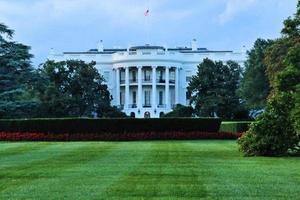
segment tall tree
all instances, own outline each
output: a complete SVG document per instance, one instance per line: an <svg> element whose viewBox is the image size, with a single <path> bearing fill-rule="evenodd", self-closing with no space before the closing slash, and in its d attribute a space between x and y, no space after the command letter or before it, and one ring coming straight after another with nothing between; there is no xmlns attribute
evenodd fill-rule
<svg viewBox="0 0 300 200"><path fill-rule="evenodd" d="M244 70L239 90L239 93L242 99L245 100L246 106L250 109L259 110L265 107L266 100L270 90L269 81L266 72L266 66L264 62L265 54L267 49L273 42L270 40L257 39L254 46L251 50L247 52L248 57L245 63L245 70Z"/></svg>
<svg viewBox="0 0 300 200"><path fill-rule="evenodd" d="M272 90L268 99L265 111L262 115L258 117L256 122L251 125L249 131L239 140L240 148L244 153L246 155L281 155L290 152L300 152L300 133L299 129L300 125L300 110L299 106L300 98L299 94L300 92L300 11L300 1L298 1L297 12L293 18L288 18L284 23L284 27L282 31L283 35L280 39L276 40L268 49L265 56L265 62L267 66L267 71Z"/></svg>
<svg viewBox="0 0 300 200"><path fill-rule="evenodd" d="M104 80L95 67L95 62L87 63L83 61L70 60L60 62L48 61L42 65L39 70L40 80L34 89L41 102L41 112L43 116L54 117L65 117L69 116L78 117L90 117L94 116L101 117L109 117L107 113L116 113L115 109L110 107L111 96L106 86L103 82Z"/></svg>
<svg viewBox="0 0 300 200"><path fill-rule="evenodd" d="M0 23L0 118L11 118L26 117L30 117L34 107L36 107L37 102L28 97L26 93L26 87L34 77L33 69L30 60L33 56L29 53L30 47L13 41L13 37L14 31L10 29L5 25Z"/></svg>
<svg viewBox="0 0 300 200"><path fill-rule="evenodd" d="M188 92L191 97L190 101L192 105L194 105L196 114L199 116L207 116L212 117L216 116L228 119L234 118L235 111L239 106L240 104L238 95L236 93L239 83L241 70L240 66L235 62L229 61L225 64L222 62L215 62L208 59L204 59L202 63L198 66L198 70L196 75L192 77L192 79L188 87Z"/></svg>

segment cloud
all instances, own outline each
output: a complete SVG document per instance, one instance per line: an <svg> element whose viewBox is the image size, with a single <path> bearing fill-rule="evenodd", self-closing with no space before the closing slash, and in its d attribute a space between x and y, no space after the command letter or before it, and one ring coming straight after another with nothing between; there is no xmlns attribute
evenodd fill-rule
<svg viewBox="0 0 300 200"><path fill-rule="evenodd" d="M220 14L218 18L220 23L223 24L231 20L232 19L237 15L246 10L257 2L257 0L227 0L226 3L225 10Z"/></svg>

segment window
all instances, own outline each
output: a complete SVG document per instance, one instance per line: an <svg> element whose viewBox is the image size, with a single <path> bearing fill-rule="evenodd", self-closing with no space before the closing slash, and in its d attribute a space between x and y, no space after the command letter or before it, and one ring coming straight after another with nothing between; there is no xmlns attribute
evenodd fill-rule
<svg viewBox="0 0 300 200"><path fill-rule="evenodd" d="M150 103L151 97L151 91L147 90L146 92L145 90L145 100L144 98L145 102L145 105L148 106L152 104Z"/></svg>
<svg viewBox="0 0 300 200"><path fill-rule="evenodd" d="M124 92L120 92L120 104L123 105L124 105L125 101L125 93Z"/></svg>
<svg viewBox="0 0 300 200"><path fill-rule="evenodd" d="M135 113L133 112L131 112L130 115L131 118L135 118Z"/></svg>
<svg viewBox="0 0 300 200"><path fill-rule="evenodd" d="M170 80L175 80L175 71L170 71Z"/></svg>
<svg viewBox="0 0 300 200"><path fill-rule="evenodd" d="M136 104L136 91L133 91L132 96L133 104Z"/></svg>
<svg viewBox="0 0 300 200"><path fill-rule="evenodd" d="M159 91L159 105L163 105L163 91Z"/></svg>
<svg viewBox="0 0 300 200"><path fill-rule="evenodd" d="M150 118L151 117L150 112L148 112L148 111L144 113L144 118Z"/></svg>
<svg viewBox="0 0 300 200"><path fill-rule="evenodd" d="M146 81L150 81L151 79L151 71L149 70L145 70L144 73L144 80Z"/></svg>
<svg viewBox="0 0 300 200"><path fill-rule="evenodd" d="M162 82L163 78L163 70L159 70L159 80L161 80Z"/></svg>
<svg viewBox="0 0 300 200"><path fill-rule="evenodd" d="M125 83L125 71L120 71L120 79L121 83Z"/></svg>
<svg viewBox="0 0 300 200"><path fill-rule="evenodd" d="M136 71L132 71L132 82L136 82Z"/></svg>
<svg viewBox="0 0 300 200"><path fill-rule="evenodd" d="M104 73L104 77L103 75L105 82L109 82L110 80L110 72L109 71L105 71Z"/></svg>

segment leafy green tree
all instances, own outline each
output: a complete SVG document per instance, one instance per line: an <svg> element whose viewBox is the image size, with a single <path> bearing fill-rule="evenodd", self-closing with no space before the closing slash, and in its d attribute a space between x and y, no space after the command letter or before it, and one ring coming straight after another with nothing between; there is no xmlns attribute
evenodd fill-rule
<svg viewBox="0 0 300 200"><path fill-rule="evenodd" d="M268 155L277 156L291 152L296 153L300 151L300 133L299 133L300 117L299 105L300 71L300 0L297 7L297 12L294 18L288 18L284 23L283 34L282 38L278 39L269 47L265 56L265 62L267 66L268 75L272 89L271 93L268 99L265 112L260 116L258 118L256 122L251 124L249 131L239 139L240 150L244 152L244 154L249 156L256 155Z"/></svg>
<svg viewBox="0 0 300 200"><path fill-rule="evenodd" d="M254 46L251 50L247 52L248 56L247 60L245 63L245 69L243 73L239 90L239 93L242 99L245 100L246 106L247 108L257 110L263 109L265 106L267 97L270 91L269 81L266 72L266 66L264 62L265 54L267 49L273 42L270 40L257 39Z"/></svg>
<svg viewBox="0 0 300 200"><path fill-rule="evenodd" d="M185 106L180 104L177 104L173 111L170 112L165 114L163 117L177 118L182 117L193 117L194 113L194 111L193 107L189 106Z"/></svg>
<svg viewBox="0 0 300 200"><path fill-rule="evenodd" d="M14 31L10 29L5 25L0 23L0 118L11 118L30 117L34 114L34 110L37 106L38 102L30 97L26 92L26 88L34 78L34 70L31 65L30 60L33 56L29 53L30 47L13 41L13 37Z"/></svg>
<svg viewBox="0 0 300 200"><path fill-rule="evenodd" d="M128 116L117 107L115 106L110 106L108 107L103 107L100 109L98 111L99 114L98 117L107 118L127 118Z"/></svg>
<svg viewBox="0 0 300 200"><path fill-rule="evenodd" d="M110 107L111 96L106 86L103 82L104 80L95 67L95 62L87 63L82 61L70 60L60 62L48 61L41 66L39 73L40 81L35 85L34 90L41 102L41 112L43 116L52 117L68 117L66 116L75 117L101 117L105 116L104 111Z"/></svg>
<svg viewBox="0 0 300 200"><path fill-rule="evenodd" d="M198 66L198 70L196 75L192 77L192 79L188 87L188 93L191 97L190 102L195 108L195 113L199 116L210 117L214 117L216 116L227 119L231 119L234 118L235 112L239 107L240 103L238 95L236 94L239 84L241 69L239 65L235 62L229 61L225 64L222 62L215 62L208 59L204 59L202 63Z"/></svg>

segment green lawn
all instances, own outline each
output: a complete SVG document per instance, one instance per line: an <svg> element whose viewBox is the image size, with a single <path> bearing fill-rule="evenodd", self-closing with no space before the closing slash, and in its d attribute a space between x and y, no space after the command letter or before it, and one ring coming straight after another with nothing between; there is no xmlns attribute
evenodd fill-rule
<svg viewBox="0 0 300 200"><path fill-rule="evenodd" d="M259 157L245 158L238 152L236 141L171 141L167 142L48 142L0 143L0 199L119 199L123 198L132 199L251 199L300 199L300 158L293 157L289 158L271 158Z"/></svg>

